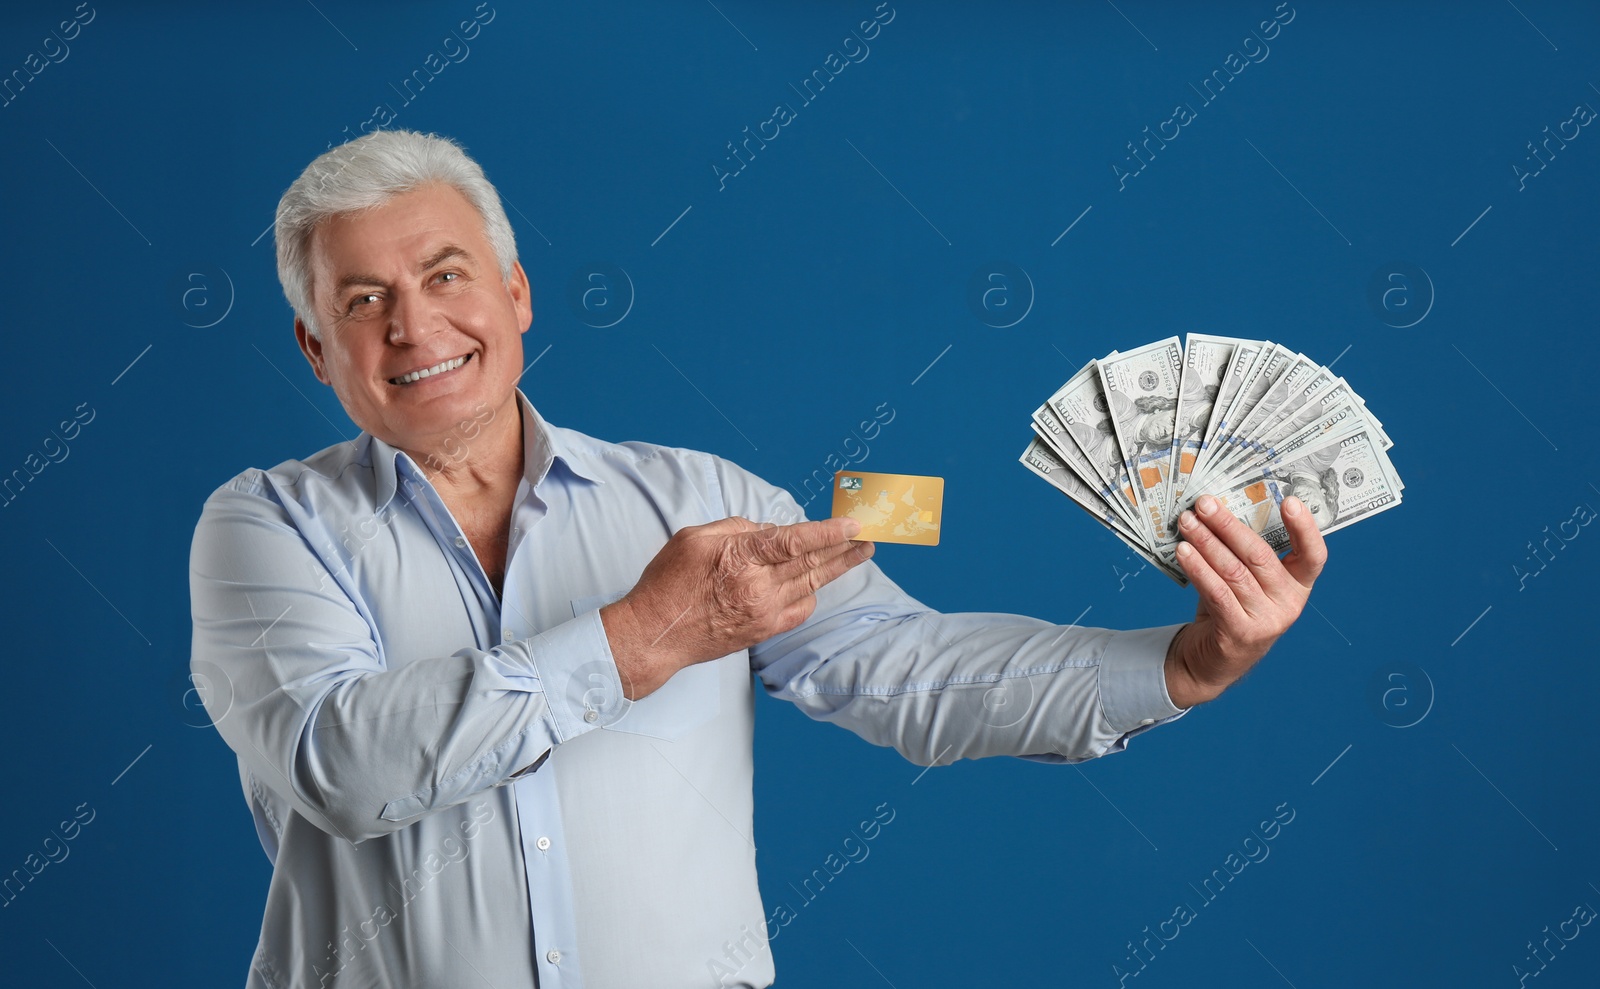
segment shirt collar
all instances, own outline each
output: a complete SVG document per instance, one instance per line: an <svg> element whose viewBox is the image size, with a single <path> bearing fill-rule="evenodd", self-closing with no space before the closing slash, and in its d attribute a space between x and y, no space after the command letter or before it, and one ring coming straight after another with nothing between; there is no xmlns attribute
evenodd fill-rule
<svg viewBox="0 0 1600 989"><path fill-rule="evenodd" d="M592 452L574 446L549 426L520 389L515 388L517 403L522 419L524 477L531 487L537 487L545 478L556 461L576 477L596 483L604 483L598 472ZM363 433L375 479L375 511L381 514L393 498L400 483L402 469L409 483L428 483L425 475L409 455L371 433Z"/></svg>

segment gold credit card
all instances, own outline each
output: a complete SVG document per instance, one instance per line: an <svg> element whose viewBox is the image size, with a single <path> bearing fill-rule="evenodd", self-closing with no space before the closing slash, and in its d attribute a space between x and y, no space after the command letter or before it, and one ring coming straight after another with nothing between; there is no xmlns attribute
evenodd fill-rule
<svg viewBox="0 0 1600 989"><path fill-rule="evenodd" d="M941 477L868 472L842 471L835 474L831 516L853 518L861 524L861 532L854 538L861 541L890 542L933 546L939 543L944 482Z"/></svg>

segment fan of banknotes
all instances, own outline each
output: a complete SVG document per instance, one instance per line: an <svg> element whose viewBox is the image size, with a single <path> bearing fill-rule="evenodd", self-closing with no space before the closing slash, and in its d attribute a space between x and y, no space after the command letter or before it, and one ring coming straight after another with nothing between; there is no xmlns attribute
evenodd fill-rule
<svg viewBox="0 0 1600 989"><path fill-rule="evenodd" d="M1182 585L1188 582L1176 560L1178 516L1208 493L1281 552L1290 545L1278 506L1291 493L1304 502L1325 534L1400 504L1403 486L1386 452L1393 443L1346 380L1310 358L1272 342L1189 333L1185 342L1173 337L1088 363L1032 414L1035 436L1020 457L1021 462L1103 523L1136 552Z"/></svg>

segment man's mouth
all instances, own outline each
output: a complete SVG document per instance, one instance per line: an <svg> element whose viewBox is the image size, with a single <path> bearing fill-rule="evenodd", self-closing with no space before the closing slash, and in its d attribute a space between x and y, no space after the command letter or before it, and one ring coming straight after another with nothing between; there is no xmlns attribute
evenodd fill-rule
<svg viewBox="0 0 1600 989"><path fill-rule="evenodd" d="M416 370L399 377L388 379L390 384L399 385L407 385L422 379L451 372L465 365L474 354L470 353L444 361L431 367Z"/></svg>

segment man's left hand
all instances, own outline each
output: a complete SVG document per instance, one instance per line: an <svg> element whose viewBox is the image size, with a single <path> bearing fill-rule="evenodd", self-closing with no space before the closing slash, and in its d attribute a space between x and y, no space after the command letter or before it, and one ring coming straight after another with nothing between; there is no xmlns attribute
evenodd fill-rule
<svg viewBox="0 0 1600 989"><path fill-rule="evenodd" d="M1200 596L1195 619L1174 637L1167 653L1165 668L1168 691L1175 706L1187 707L1215 698L1250 669L1299 616L1327 559L1326 547L1319 528L1304 504L1292 495L1283 499L1279 510L1291 541L1291 552L1280 560L1266 541L1221 506L1216 499L1206 495L1180 517L1178 559Z"/></svg>

